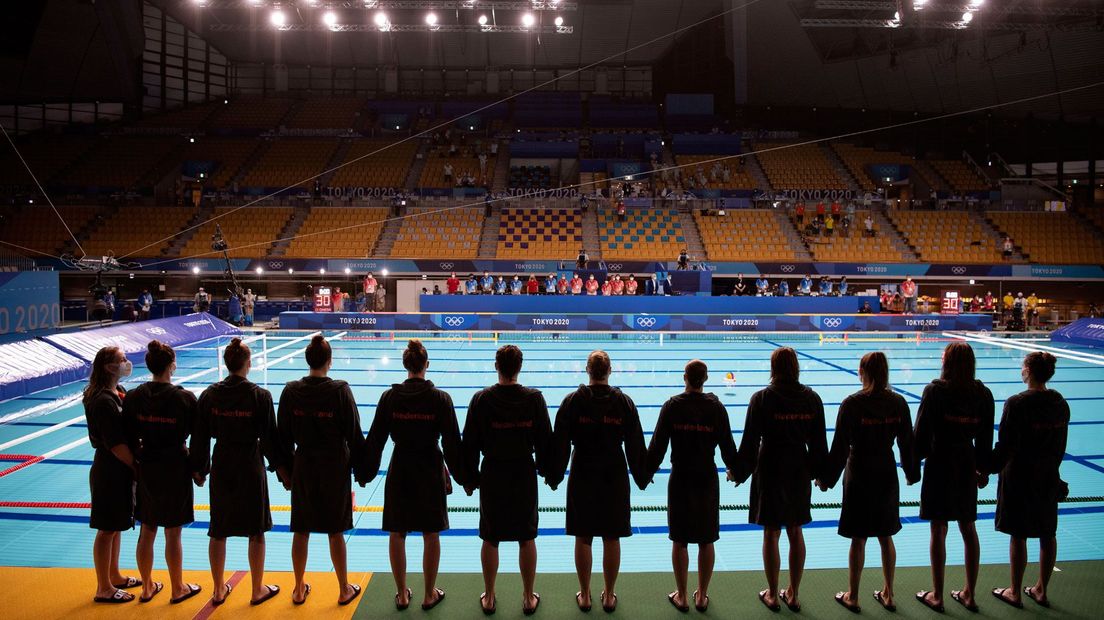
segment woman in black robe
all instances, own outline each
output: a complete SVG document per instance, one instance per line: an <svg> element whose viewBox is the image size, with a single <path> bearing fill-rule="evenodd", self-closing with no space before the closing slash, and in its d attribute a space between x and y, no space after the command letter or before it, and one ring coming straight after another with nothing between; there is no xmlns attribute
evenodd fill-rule
<svg viewBox="0 0 1104 620"><path fill-rule="evenodd" d="M464 482L469 496L477 486L480 490L480 511L479 534L483 541L481 556L485 590L480 597L480 603L485 613L493 613L496 608L495 585L499 561L498 545L502 541L519 541L519 563L523 586L523 612L529 615L536 611L541 596L533 591L537 558L535 542L538 524L537 475L547 476L550 468L552 430L544 397L539 390L522 386L517 381L523 359L521 350L513 345L505 345L496 352L497 383L476 393L470 402L464 429L462 447L465 463Z"/></svg>
<svg viewBox="0 0 1104 620"><path fill-rule="evenodd" d="M170 579L172 604L179 603L200 593L200 585L183 582L181 528L194 520L192 479L186 442L194 424L196 411L196 397L189 391L170 382L176 368L175 353L170 346L153 339L148 345L145 361L153 379L132 390L124 401L123 416L134 426L139 443L136 517L142 526L136 550L136 559L144 584L140 602L148 602L163 589L162 583L152 581L153 547L159 526L165 529L165 557Z"/></svg>
<svg viewBox="0 0 1104 620"><path fill-rule="evenodd" d="M276 421L271 393L246 379L251 368L251 351L239 338L233 338L226 348L222 357L230 376L207 388L199 398L197 419L190 446L190 455L196 484L202 485L210 475L210 501L209 552L213 582L217 590L212 596L212 606L221 605L233 588L224 578L227 537L248 537L248 557L252 581L251 604L256 605L276 596L280 586L264 584L265 532L272 529L268 483L264 462L267 457L271 471L282 463L276 435ZM215 442L213 454L210 447L212 438Z"/></svg>
<svg viewBox="0 0 1104 620"><path fill-rule="evenodd" d="M118 347L110 346L99 350L93 360L90 378L82 393L89 441L96 452L89 474L91 496L90 527L97 530L93 547L93 555L97 584L94 601L100 603L123 603L132 601L136 597L123 590L143 585L139 579L121 576L119 568L120 532L134 528L136 462L134 456L136 445L132 426L127 424L122 414L125 391L118 382L131 375L132 364Z"/></svg>
<svg viewBox="0 0 1104 620"><path fill-rule="evenodd" d="M290 473L282 465L277 471L286 488L291 491L291 529L293 533L292 558L296 584L292 597L293 604L303 604L310 592L310 586L304 582L310 533L316 532L328 534L331 557L339 587L339 605L347 605L361 593L360 585L348 583L344 532L352 528L352 464L361 457L364 440L354 396L347 382L327 377L332 363L332 350L322 335L314 335L304 354L310 370L307 377L287 383L281 394L277 415L277 426L282 459L287 460L290 454Z"/></svg>
<svg viewBox="0 0 1104 620"><path fill-rule="evenodd" d="M403 354L403 363L409 378L381 394L368 436L357 478L362 487L376 477L388 437L396 443L386 476L382 529L389 532L389 554L397 591L394 602L399 611L409 606L412 595L406 584L406 536L408 532L421 532L423 541L423 570L425 589L422 604L423 611L431 609L443 600L445 592L435 586L440 560L440 532L449 529L446 496L452 492L449 469L457 475L457 482L462 484L463 470L458 424L451 397L425 378L429 363L427 351L419 340L410 340Z"/></svg>
<svg viewBox="0 0 1104 620"><path fill-rule="evenodd" d="M610 357L603 351L593 351L588 358L586 368L591 383L566 396L556 416L554 436L556 465L546 480L553 489L561 482L569 456L571 473L568 479L566 514L566 534L575 537L575 561L581 589L576 595L576 604L585 612L591 608L592 543L595 536L603 539L603 572L605 587L601 596L602 609L612 613L617 603L615 588L620 562L620 538L631 536L629 475L630 469L639 488L644 489L651 478L646 466L646 452L638 411L630 397L608 383L611 367Z"/></svg>
<svg viewBox="0 0 1104 620"><path fill-rule="evenodd" d="M1057 550L1056 535L1059 500L1068 495L1068 485L1059 477L1059 469L1065 453L1070 413L1069 406L1061 394L1045 387L1055 371L1056 357L1046 352L1031 352L1024 358L1022 376L1029 389L1007 399L1004 409L990 469L994 473L999 473L995 528L1010 536L1010 559L1011 587L994 589L995 597L1016 607L1023 607L1021 594L1033 599L1040 606L1049 607L1047 588L1055 564ZM1027 560L1027 538L1040 538L1040 575L1034 586L1022 587Z"/></svg>
<svg viewBox="0 0 1104 620"><path fill-rule="evenodd" d="M863 356L857 372L864 388L848 397L840 404L831 451L818 483L822 491L834 486L845 467L842 509L838 529L839 535L851 539L849 559L849 591L836 593L835 601L852 611L860 611L859 590L864 563L867 537L877 537L881 548L881 561L884 578L883 589L874 592L874 599L891 612L896 609L893 589L896 555L893 537L902 528L899 513L899 485L893 449L896 440L908 484L914 484L919 478L918 467L912 457L912 421L908 405L902 396L892 391L888 386L889 366L884 352L871 352Z"/></svg>
<svg viewBox="0 0 1104 620"><path fill-rule="evenodd" d="M671 471L668 484L668 519L669 537L672 542L672 563L677 590L668 594L668 601L681 611L687 611L690 605L687 590L689 556L688 544L698 544L698 588L692 596L695 607L704 613L709 605L708 588L711 580L715 557L713 543L719 539L719 480L714 457L716 449L720 449L722 459L729 469L736 467L738 455L725 407L714 394L703 392L703 386L708 377L707 365L699 360L692 360L686 366L684 372L685 391L667 400L661 409L655 430L647 451L647 475L649 479L657 472L671 444Z"/></svg>
<svg viewBox="0 0 1104 620"><path fill-rule="evenodd" d="M768 587L759 593L759 600L774 612L779 608L780 601L792 610L800 611L799 592L806 554L802 526L810 522L811 486L826 458L827 446L823 404L817 393L799 382L799 366L796 352L790 347L775 349L771 357L771 385L751 395L740 450L739 468L732 475L738 485L753 474L750 495L749 522L764 527L763 558ZM784 528L790 545L789 558L790 584L779 593L778 586L780 568L779 539Z"/></svg>
<svg viewBox="0 0 1104 620"><path fill-rule="evenodd" d="M917 592L917 600L932 609L942 613L948 522L957 520L965 548L965 587L960 591L951 591L952 598L971 611L976 611L975 590L980 558L980 547L975 526L977 515L977 491L988 483L988 475L977 472L988 472L992 443L994 416L994 403L991 391L975 378L975 357L972 349L966 342L953 342L944 349L941 378L930 383L924 390L915 421L913 461L924 460L919 518L930 521L931 538L930 549L933 586L931 591Z"/></svg>

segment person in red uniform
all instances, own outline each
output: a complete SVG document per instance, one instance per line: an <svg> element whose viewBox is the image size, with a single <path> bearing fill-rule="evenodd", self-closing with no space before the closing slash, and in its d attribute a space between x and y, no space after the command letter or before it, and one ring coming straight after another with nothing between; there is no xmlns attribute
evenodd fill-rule
<svg viewBox="0 0 1104 620"><path fill-rule="evenodd" d="M804 226L805 211L806 207L804 201L799 201L796 205L795 209L795 213L798 224Z"/></svg>
<svg viewBox="0 0 1104 620"><path fill-rule="evenodd" d="M825 216L826 208L824 202L820 200L816 207L816 214L818 220L823 221Z"/></svg>
<svg viewBox="0 0 1104 620"><path fill-rule="evenodd" d="M527 294L532 295L537 295L539 292L539 283L536 279L534 275L531 275L526 283L526 290Z"/></svg>
<svg viewBox="0 0 1104 620"><path fill-rule="evenodd" d="M581 277L576 273L573 277L570 283L571 295L580 295L583 289L584 283Z"/></svg>
<svg viewBox="0 0 1104 620"><path fill-rule="evenodd" d="M568 290L568 281L562 273L557 282L557 292L559 295L563 295L567 294Z"/></svg>
<svg viewBox="0 0 1104 620"><path fill-rule="evenodd" d="M598 294L600 286L598 282L595 278L593 274L590 274L588 279L585 284L587 295L593 296Z"/></svg>
<svg viewBox="0 0 1104 620"><path fill-rule="evenodd" d="M455 273L452 273L446 282L447 290L449 295L454 295L459 294L460 286L460 281L457 277Z"/></svg>
<svg viewBox="0 0 1104 620"><path fill-rule="evenodd" d="M602 283L601 288L601 294L604 296L611 296L613 288L612 281L608 279Z"/></svg>
<svg viewBox="0 0 1104 620"><path fill-rule="evenodd" d="M634 277L630 274L625 284L625 294L627 295L636 296L638 288L638 284Z"/></svg>
<svg viewBox="0 0 1104 620"><path fill-rule="evenodd" d="M365 278L363 282L364 290L365 294L370 296L375 294L377 287L377 282L372 273L370 271Z"/></svg>
<svg viewBox="0 0 1104 620"><path fill-rule="evenodd" d="M624 294L624 281L622 281L620 275L615 275L612 285L612 294L620 296Z"/></svg>
<svg viewBox="0 0 1104 620"><path fill-rule="evenodd" d="M832 216L835 221L839 222L841 214L841 204L836 200L831 203L830 211Z"/></svg>

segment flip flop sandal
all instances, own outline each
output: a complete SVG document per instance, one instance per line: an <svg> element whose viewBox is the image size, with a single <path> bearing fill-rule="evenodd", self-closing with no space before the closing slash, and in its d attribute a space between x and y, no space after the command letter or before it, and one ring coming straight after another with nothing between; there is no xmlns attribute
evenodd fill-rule
<svg viewBox="0 0 1104 620"><path fill-rule="evenodd" d="M304 585L304 590L303 599L296 601L293 593L292 600L293 604L298 605L303 605L306 601L311 592L311 585L308 583Z"/></svg>
<svg viewBox="0 0 1104 620"><path fill-rule="evenodd" d="M604 603L606 596L605 590L603 591L600 598L603 602L603 610L607 613L612 613L616 610L617 606L617 594L611 594L611 596L613 601L613 605L607 605Z"/></svg>
<svg viewBox="0 0 1104 620"><path fill-rule="evenodd" d="M942 604L936 604L930 601L927 596L931 591L920 591L915 596L916 600L930 609L938 613L944 613L945 609Z"/></svg>
<svg viewBox="0 0 1104 620"><path fill-rule="evenodd" d="M489 616L495 614L497 607L497 597L493 598L491 607L485 607L483 604L485 600L486 593L482 593L480 596L480 606L484 614Z"/></svg>
<svg viewBox="0 0 1104 620"><path fill-rule="evenodd" d="M1050 606L1049 600L1039 600L1034 594L1031 586L1025 586L1023 589L1023 593L1034 601L1038 605L1045 608L1049 608Z"/></svg>
<svg viewBox="0 0 1104 620"><path fill-rule="evenodd" d="M126 581L120 584L112 584L117 589L129 589L140 586L144 585L141 580L133 577L125 577Z"/></svg>
<svg viewBox="0 0 1104 620"><path fill-rule="evenodd" d="M693 594L693 598L695 602L695 610L701 613L705 613L708 609L709 603L709 599L708 595L704 595L705 603L704 605L697 604L698 592L696 589Z"/></svg>
<svg viewBox="0 0 1104 620"><path fill-rule="evenodd" d="M971 612L975 613L979 613L979 608L976 603L969 605L965 602L965 599L962 595L962 591L952 591L951 594L952 599L959 603L966 609Z"/></svg>
<svg viewBox="0 0 1104 620"><path fill-rule="evenodd" d="M837 592L834 597L834 600L849 611L856 614L861 613L861 606L849 603L845 599L845 592Z"/></svg>
<svg viewBox="0 0 1104 620"><path fill-rule="evenodd" d="M780 591L779 593L779 597L782 603L791 611L797 613L801 611L801 604L792 604L788 601L791 597L788 596L788 588Z"/></svg>
<svg viewBox="0 0 1104 620"><path fill-rule="evenodd" d="M412 592L410 588L406 588L407 601L404 605L399 602L400 598L400 593L396 593L394 598L395 600L395 606L396 610L401 611L405 610L409 608L412 597Z"/></svg>
<svg viewBox="0 0 1104 620"><path fill-rule="evenodd" d="M259 599L249 601L251 606L257 606L267 601L277 595L281 591L279 586L269 585L264 586L269 591Z"/></svg>
<svg viewBox="0 0 1104 620"><path fill-rule="evenodd" d="M581 591L576 593L576 599L577 605L580 610L584 612L590 612L593 606L589 605L584 606L581 602L582 598L581 596L582 592Z"/></svg>
<svg viewBox="0 0 1104 620"><path fill-rule="evenodd" d="M348 605L360 595L361 591L361 587L356 584L350 584L350 586L354 592L353 596L348 599L343 601L339 599L338 603L340 606L344 606Z"/></svg>
<svg viewBox="0 0 1104 620"><path fill-rule="evenodd" d="M437 598L433 602L429 603L423 603L421 606L422 610L427 611L432 609L442 602L445 597L445 591L439 588L435 588L435 593L437 594Z"/></svg>
<svg viewBox="0 0 1104 620"><path fill-rule="evenodd" d="M148 597L143 596L138 599L140 603L146 603L150 602L153 598L163 590L163 583L159 582L153 582L153 593Z"/></svg>
<svg viewBox="0 0 1104 620"><path fill-rule="evenodd" d="M761 603L768 609L773 612L780 612L781 606L777 601L773 605L767 603L766 596L769 592L768 590L764 590L759 592L758 597Z"/></svg>
<svg viewBox="0 0 1104 620"><path fill-rule="evenodd" d="M214 607L220 606L225 603L226 599L232 591L232 586L228 583L224 583L225 590L225 594L221 600L216 600L213 596L211 600L211 605Z"/></svg>
<svg viewBox="0 0 1104 620"><path fill-rule="evenodd" d="M118 604L133 601L135 597L131 594L117 588L112 595L108 597L94 597L94 602L97 603Z"/></svg>
<svg viewBox="0 0 1104 620"><path fill-rule="evenodd" d="M1014 601L1005 597L1003 593L1009 589L1007 588L997 588L992 591L992 595L999 600L1009 605L1018 609L1023 609L1022 601L1020 602Z"/></svg>
<svg viewBox="0 0 1104 620"><path fill-rule="evenodd" d="M887 611L892 612L896 612L897 608L894 604L887 604L886 600L881 590L876 590L873 594L873 598Z"/></svg>
<svg viewBox="0 0 1104 620"><path fill-rule="evenodd" d="M189 592L181 596L176 598L170 599L170 604L178 604L195 596L201 591L201 587L197 584L186 584L189 589Z"/></svg>
<svg viewBox="0 0 1104 620"><path fill-rule="evenodd" d="M536 603L531 608L527 608L523 605L522 611L524 615L531 615L535 614L540 604L541 596L537 593L533 593Z"/></svg>
<svg viewBox="0 0 1104 620"><path fill-rule="evenodd" d="M671 605L675 607L679 611L686 614L689 610L689 605L679 605L676 601L676 593L668 593L667 597Z"/></svg>

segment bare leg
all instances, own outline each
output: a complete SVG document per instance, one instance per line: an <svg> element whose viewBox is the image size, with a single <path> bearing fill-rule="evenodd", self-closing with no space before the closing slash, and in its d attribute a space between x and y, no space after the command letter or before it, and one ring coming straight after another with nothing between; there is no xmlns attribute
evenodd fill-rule
<svg viewBox="0 0 1104 620"><path fill-rule="evenodd" d="M345 539L343 533L339 532L337 533L332 533L328 535L331 559L339 586L339 601L349 600L355 593L348 581L347 568L347 552Z"/></svg>
<svg viewBox="0 0 1104 620"><path fill-rule="evenodd" d="M258 600L267 595L270 591L263 583L265 568L266 544L264 533L249 538L248 549L248 560L251 574L252 590L252 596L251 600Z"/></svg>
<svg viewBox="0 0 1104 620"><path fill-rule="evenodd" d="M927 596L927 600L934 605L938 606L943 604L946 549L947 523L943 521L931 521L930 526L931 535L929 549L932 579L932 590Z"/></svg>
<svg viewBox="0 0 1104 620"><path fill-rule="evenodd" d="M405 534L397 532L391 532L389 536L389 555L391 568L396 587L397 605L409 604L410 598L407 593L406 574L407 570L406 561L406 550L405 548L406 538Z"/></svg>
<svg viewBox="0 0 1104 620"><path fill-rule="evenodd" d="M1020 602L1022 599L1021 595L1023 578L1027 562L1027 541L1023 538L1019 538L1012 536L1010 540L1009 550L1010 566L1011 586L1004 595L1009 600Z"/></svg>
<svg viewBox="0 0 1104 620"><path fill-rule="evenodd" d="M578 597L577 603L583 606L588 606L592 604L591 598L590 585L592 573L592 546L593 538L577 536L575 539L574 556L577 575L580 587L580 594Z"/></svg>
<svg viewBox="0 0 1104 620"><path fill-rule="evenodd" d="M1056 561L1057 546L1055 537L1051 537L1047 539L1040 539L1040 574L1038 582L1032 588L1036 600L1040 602L1048 602L1047 590L1049 582L1053 572Z"/></svg>
<svg viewBox="0 0 1104 620"><path fill-rule="evenodd" d="M799 590L806 558L806 548L801 526L788 526L786 530L789 544L789 572L790 578L787 592L788 604L794 606L799 605Z"/></svg>
<svg viewBox="0 0 1104 620"><path fill-rule="evenodd" d="M681 606L688 605L687 587L689 558L688 550L687 546L677 542L673 542L672 547L672 564L676 585L675 598L675 602Z"/></svg>
<svg viewBox="0 0 1104 620"><path fill-rule="evenodd" d="M778 605L778 586L780 566L780 557L778 544L781 530L764 528L764 532L762 552L765 574L767 581L767 592L763 599L769 605Z"/></svg>
<svg viewBox="0 0 1104 620"><path fill-rule="evenodd" d="M309 541L309 533L303 533L297 532L293 534L292 553L293 570L295 578L295 587L292 595L293 601L301 601L305 600L306 594L306 589L304 579L306 565L308 557Z"/></svg>
<svg viewBox="0 0 1104 620"><path fill-rule="evenodd" d="M879 537L879 541L881 548L881 560L883 569L884 581L882 593L883 599L887 605L894 605L894 588L895 574L896 554L895 545L892 536Z"/></svg>
<svg viewBox="0 0 1104 620"><path fill-rule="evenodd" d="M699 545L698 566L699 581L698 594L694 603L699 606L705 606L707 597L709 585L712 577L715 560L715 552L714 545L711 543Z"/></svg>
<svg viewBox="0 0 1104 620"><path fill-rule="evenodd" d="M183 554L182 550L181 531L180 527L165 528L165 558L170 578L171 590L174 598L182 596L191 591L190 587L183 582L182 569Z"/></svg>
<svg viewBox="0 0 1104 620"><path fill-rule="evenodd" d="M152 579L153 549L157 533L157 528L143 524L140 531L139 538L136 548L136 561L143 584L142 597L147 599L155 593L155 585Z"/></svg>
<svg viewBox="0 0 1104 620"><path fill-rule="evenodd" d="M212 599L218 601L224 600L226 592L225 586L226 582L224 578L225 560L226 540L212 537L209 541L208 555L211 568L212 580L214 591L212 594Z"/></svg>
<svg viewBox="0 0 1104 620"><path fill-rule="evenodd" d="M537 563L537 551L534 540L528 540L519 542L519 564L523 585L523 607L528 608L533 608L536 604L536 598L534 595L534 586Z"/></svg>
<svg viewBox="0 0 1104 620"><path fill-rule="evenodd" d="M865 563L865 556L866 538L860 538L856 537L851 539L849 554L848 577L849 575L849 590L844 593L844 601L850 605L854 606L859 604L859 593L863 568Z"/></svg>
<svg viewBox="0 0 1104 620"><path fill-rule="evenodd" d="M436 581L438 574L441 550L439 533L433 532L422 533L423 541L423 569L425 594L422 603L428 604L432 603L437 599L436 588Z"/></svg>
<svg viewBox="0 0 1104 620"><path fill-rule="evenodd" d="M119 536L117 532L98 530L95 536L93 548L93 555L97 584L95 597L112 597L117 589L113 586L114 582L111 577L113 542Z"/></svg>
<svg viewBox="0 0 1104 620"><path fill-rule="evenodd" d="M496 545L488 541L484 541L481 548L481 562L485 586L484 592L485 594L484 606L489 610L494 603L496 598L495 586L499 565L499 551Z"/></svg>
<svg viewBox="0 0 1104 620"><path fill-rule="evenodd" d="M602 603L607 606L613 604L616 584L619 574L621 551L620 540L616 538L612 538L603 540L603 571L605 590L605 596Z"/></svg>
<svg viewBox="0 0 1104 620"><path fill-rule="evenodd" d="M959 528L963 538L965 554L965 572L966 582L961 595L964 602L969 605L975 603L975 594L980 562L980 546L974 522L963 522L959 521Z"/></svg>
<svg viewBox="0 0 1104 620"><path fill-rule="evenodd" d="M110 584L122 583L126 581L126 577L121 574L119 566L121 547L121 532L112 532L109 570Z"/></svg>

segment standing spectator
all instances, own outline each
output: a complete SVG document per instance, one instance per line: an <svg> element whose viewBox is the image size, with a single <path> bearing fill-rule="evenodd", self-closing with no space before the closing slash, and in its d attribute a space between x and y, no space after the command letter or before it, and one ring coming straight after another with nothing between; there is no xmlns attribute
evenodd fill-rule
<svg viewBox="0 0 1104 620"><path fill-rule="evenodd" d="M535 275L531 274L528 279L526 283L526 293L530 295L534 295L538 294L539 290L539 284L535 277Z"/></svg>
<svg viewBox="0 0 1104 620"><path fill-rule="evenodd" d="M487 170L487 164L488 158L486 153L481 152L478 157L479 163L480 178L486 178Z"/></svg>
<svg viewBox="0 0 1104 620"><path fill-rule="evenodd" d="M621 199L617 201L616 213L619 221L624 222L626 219L626 209L624 200Z"/></svg>
<svg viewBox="0 0 1104 620"><path fill-rule="evenodd" d="M658 274L653 273L650 280L645 282L645 295L652 296L662 296L668 294L671 290L671 285L669 276L665 273L662 279L658 278Z"/></svg>
<svg viewBox="0 0 1104 620"><path fill-rule="evenodd" d="M795 208L795 212L796 220L800 229L804 225L806 204L802 201L798 201Z"/></svg>
<svg viewBox="0 0 1104 620"><path fill-rule="evenodd" d="M440 288L439 284L434 284L434 286L432 292L433 295L442 295L442 291ZM499 280L501 281L501 276Z"/></svg>
<svg viewBox="0 0 1104 620"><path fill-rule="evenodd" d="M826 276L822 276L821 280L819 284L819 296L826 296L831 295L833 288L831 280Z"/></svg>
<svg viewBox="0 0 1104 620"><path fill-rule="evenodd" d="M103 299L106 306L108 319L112 320L115 318L116 302L115 288L110 288L105 292Z"/></svg>
<svg viewBox="0 0 1104 620"><path fill-rule="evenodd" d="M335 287L332 296L334 312L345 312L345 302L348 297L348 295L342 292L341 287Z"/></svg>
<svg viewBox="0 0 1104 620"><path fill-rule="evenodd" d="M840 296L844 296L848 294L849 285L847 281L846 276L842 276L840 282L838 286L838 293Z"/></svg>
<svg viewBox="0 0 1104 620"><path fill-rule="evenodd" d="M735 284L733 288L733 296L743 296L748 294L748 288L743 279L743 275L744 274L740 273Z"/></svg>
<svg viewBox="0 0 1104 620"><path fill-rule="evenodd" d="M760 274L759 278L755 281L756 291L756 296L764 296L768 293L769 289L769 282L764 274Z"/></svg>
<svg viewBox="0 0 1104 620"><path fill-rule="evenodd" d="M150 314L153 302L153 297L148 289L143 289L142 294L138 297L137 302L139 313L139 321L145 321L150 319Z"/></svg>
<svg viewBox="0 0 1104 620"><path fill-rule="evenodd" d="M827 237L831 237L833 233L836 220L834 215L829 214L825 220L825 233Z"/></svg>
<svg viewBox="0 0 1104 620"><path fill-rule="evenodd" d="M507 284L503 276L499 276L495 284L494 293L498 295L503 295L507 294Z"/></svg>
<svg viewBox="0 0 1104 620"><path fill-rule="evenodd" d="M455 295L460 294L460 281L456 275L454 271L447 280L446 283L446 287L449 295Z"/></svg>
<svg viewBox="0 0 1104 620"><path fill-rule="evenodd" d="M613 288L611 279L607 278L601 285L601 292L602 296L611 296Z"/></svg>
<svg viewBox="0 0 1104 620"><path fill-rule="evenodd" d="M984 297L983 310L992 313L995 309L995 299L991 291L988 291Z"/></svg>
<svg viewBox="0 0 1104 620"><path fill-rule="evenodd" d="M1011 260L1013 255L1014 249L1014 245L1012 239L1006 235L1002 243L1002 253L1004 260Z"/></svg>
<svg viewBox="0 0 1104 620"><path fill-rule="evenodd" d="M823 201L818 201L816 208L816 217L818 221L824 221L826 212L826 207Z"/></svg>
<svg viewBox="0 0 1104 620"><path fill-rule="evenodd" d="M572 295L579 295L583 292L584 282L578 273L574 273L572 278L570 282L570 290Z"/></svg>
<svg viewBox="0 0 1104 620"><path fill-rule="evenodd" d="M612 295L620 296L624 294L624 283L621 278L620 274L618 274L613 276L612 289Z"/></svg>
<svg viewBox="0 0 1104 620"><path fill-rule="evenodd" d="M1099 318L1100 314L1097 306L1094 302L1090 302L1088 310L1088 316L1091 318Z"/></svg>
<svg viewBox="0 0 1104 620"><path fill-rule="evenodd" d="M567 295L569 286L565 275L562 272L556 284L556 290L557 294L562 295Z"/></svg>
<svg viewBox="0 0 1104 620"><path fill-rule="evenodd" d="M254 295L251 289L247 289L243 299L243 305L242 303L245 325L250 326L254 326L254 313L256 302L256 295Z"/></svg>
<svg viewBox="0 0 1104 620"><path fill-rule="evenodd" d="M380 312L384 311L386 308L386 291L385 287L381 285L382 286L377 287L376 292L374 297L375 301L375 311Z"/></svg>
<svg viewBox="0 0 1104 620"><path fill-rule="evenodd" d="M243 324L243 313L241 300L235 292L232 291L228 299L228 318L230 323L239 327Z"/></svg>
<svg viewBox="0 0 1104 620"><path fill-rule="evenodd" d="M807 296L811 294L812 281L810 275L806 274L799 283L798 288L798 294Z"/></svg>
<svg viewBox="0 0 1104 620"><path fill-rule="evenodd" d="M450 162L446 162L443 166L443 178L445 185L451 187L453 184L453 168Z"/></svg>
<svg viewBox="0 0 1104 620"><path fill-rule="evenodd" d="M856 209L854 201L850 201L846 209L846 216L845 220L848 226L852 223L854 218Z"/></svg>
<svg viewBox="0 0 1104 620"><path fill-rule="evenodd" d="M195 295L193 309L195 313L206 312L210 309L210 297L203 287L199 287L198 291Z"/></svg>
<svg viewBox="0 0 1104 620"><path fill-rule="evenodd" d="M783 279L780 282L778 286L778 296L789 296L790 294L789 286L788 281Z"/></svg>
<svg viewBox="0 0 1104 620"><path fill-rule="evenodd" d="M1039 321L1038 298L1033 291L1032 291L1027 298L1027 317L1029 326L1037 328L1039 325Z"/></svg>
<svg viewBox="0 0 1104 620"><path fill-rule="evenodd" d="M586 294L589 296L594 296L598 294L599 284L595 278L593 273L588 276L585 286L586 290Z"/></svg>
<svg viewBox="0 0 1104 620"><path fill-rule="evenodd" d="M378 284L372 273L369 271L363 281L363 287L365 294L371 297L375 294ZM455 278L455 274L453 274L453 278Z"/></svg>
<svg viewBox="0 0 1104 620"><path fill-rule="evenodd" d="M521 295L523 291L524 287L524 283L521 281L519 276L516 274L510 284L510 291L512 295Z"/></svg>
<svg viewBox="0 0 1104 620"><path fill-rule="evenodd" d="M678 256L677 263L677 269L681 271L682 270L689 270L689 259L688 250L685 248L683 248Z"/></svg>
<svg viewBox="0 0 1104 620"><path fill-rule="evenodd" d="M842 212L842 207L838 200L833 200L830 207L830 213L833 219L838 220L840 219Z"/></svg>
<svg viewBox="0 0 1104 620"><path fill-rule="evenodd" d="M629 275L625 284L625 294L628 295L633 296L637 295L638 287L638 283L632 274Z"/></svg>
<svg viewBox="0 0 1104 620"><path fill-rule="evenodd" d="M494 277L490 276L489 272L485 271L481 279L480 283L480 287L482 294L488 295L493 294Z"/></svg>
<svg viewBox="0 0 1104 620"><path fill-rule="evenodd" d="M554 274L549 274L546 278L544 284L544 294L549 295L555 295L557 291L557 282Z"/></svg>
<svg viewBox="0 0 1104 620"><path fill-rule="evenodd" d="M588 267L589 258L584 249L580 248L577 258L576 263L576 268L582 270L586 270Z"/></svg>
<svg viewBox="0 0 1104 620"><path fill-rule="evenodd" d="M1024 298L1022 292L1018 292L1016 297L1013 302L1012 313L1012 320L1009 329L1024 331L1026 330L1025 319L1026 300Z"/></svg>
<svg viewBox="0 0 1104 620"><path fill-rule="evenodd" d="M1003 321L1007 324L1011 320L1014 298L1011 291L1005 293L1002 299L1002 309Z"/></svg>
<svg viewBox="0 0 1104 620"><path fill-rule="evenodd" d="M478 294L479 286L477 278L474 274L469 274L469 277L465 285L465 293L468 295L473 295Z"/></svg>
<svg viewBox="0 0 1104 620"><path fill-rule="evenodd" d="M490 144L490 153L492 157L497 156L499 148L498 140L492 140Z"/></svg>
<svg viewBox="0 0 1104 620"><path fill-rule="evenodd" d="M871 215L868 212L864 219L864 224L865 230L864 235L867 237L875 237L876 235L874 228L874 221Z"/></svg>
<svg viewBox="0 0 1104 620"><path fill-rule="evenodd" d="M917 310L916 305L918 294L918 288L916 284L912 279L911 276L907 276L905 281L901 284L900 289L905 303L904 314L914 314Z"/></svg>

